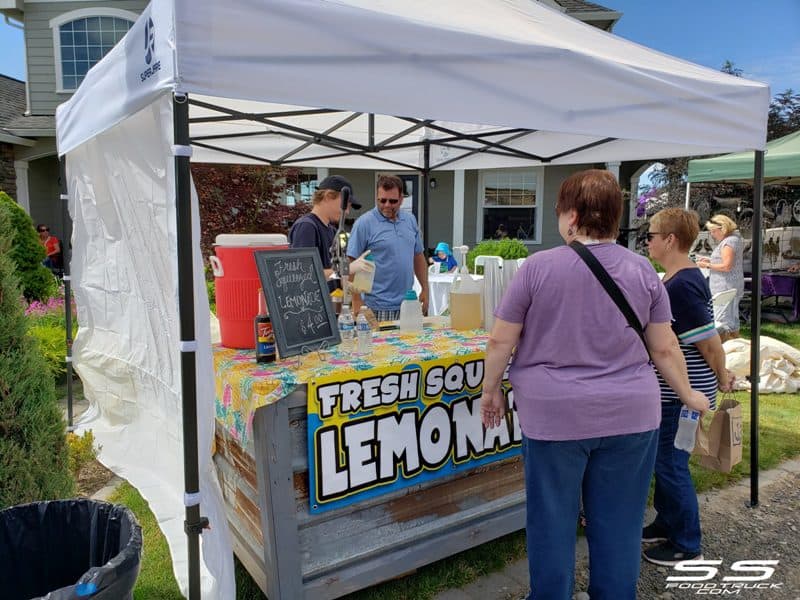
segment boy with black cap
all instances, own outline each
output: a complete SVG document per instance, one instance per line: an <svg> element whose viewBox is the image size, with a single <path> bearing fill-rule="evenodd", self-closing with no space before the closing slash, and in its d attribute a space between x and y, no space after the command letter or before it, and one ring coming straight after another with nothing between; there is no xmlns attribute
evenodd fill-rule
<svg viewBox="0 0 800 600"><path fill-rule="evenodd" d="M344 187L348 187L351 191L345 215L350 208L361 209L361 204L357 202L352 193L352 186L347 179L338 175L333 175L325 178L320 182L312 198L313 207L311 212L299 218L291 227L288 236L291 248L318 248L326 279L332 275L331 249L342 212L342 201L341 192Z"/></svg>

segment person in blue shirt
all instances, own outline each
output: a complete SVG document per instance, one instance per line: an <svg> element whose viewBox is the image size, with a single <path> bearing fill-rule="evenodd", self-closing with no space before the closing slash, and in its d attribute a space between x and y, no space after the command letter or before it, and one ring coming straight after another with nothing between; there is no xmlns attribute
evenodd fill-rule
<svg viewBox="0 0 800 600"><path fill-rule="evenodd" d="M353 225L347 248L347 255L351 262L351 272L357 272L363 260L364 253L369 250L374 260L375 270L372 292L364 295L363 300L359 293L353 293L353 310L357 313L362 304L366 304L375 314L378 321L391 321L399 319L400 306L407 290L413 289L415 274L420 283L421 291L418 297L423 306L423 313L427 313L428 297L428 267L417 222L413 214L401 210L403 199L403 183L400 177L386 175L378 177L376 207L359 217Z"/></svg>
<svg viewBox="0 0 800 600"><path fill-rule="evenodd" d="M667 291L673 315L672 327L683 354L691 387L705 393L712 411L715 407L717 389L731 391L734 377L726 368L725 352L715 327L709 285L688 254L699 232L698 216L679 208L667 208L651 217L647 241L649 255L665 268L663 284ZM653 522L642 529L642 542L652 544L643 551L644 560L658 565L672 566L683 560L702 560L701 531L697 498L689 468L690 454L674 447L682 404L677 395L657 371L661 394L661 420L654 474L655 478L654 507L657 513Z"/></svg>
<svg viewBox="0 0 800 600"><path fill-rule="evenodd" d="M437 263L440 267L440 272L450 272L454 270L458 267L458 263L454 257L448 244L444 242L439 242L434 251L434 256L428 259L429 264Z"/></svg>

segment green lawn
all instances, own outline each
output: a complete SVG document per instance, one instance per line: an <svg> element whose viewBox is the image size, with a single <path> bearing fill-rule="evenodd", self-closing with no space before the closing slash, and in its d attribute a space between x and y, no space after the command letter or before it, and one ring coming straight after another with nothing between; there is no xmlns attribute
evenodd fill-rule
<svg viewBox="0 0 800 600"><path fill-rule="evenodd" d="M125 482L117 488L109 499L112 503L122 504L130 508L136 516L143 530L143 553L140 572L134 591L134 600L149 600L158 598L160 600L183 600L172 570L172 564L167 543L147 503L133 486Z"/></svg>
<svg viewBox="0 0 800 600"><path fill-rule="evenodd" d="M429 599L442 590L460 587L487 573L501 569L507 563L525 555L525 532L520 531L424 567L412 575L348 595L351 600ZM146 503L132 486L124 484L116 492L111 501L129 506L137 516L144 530L144 554L141 571L133 596L138 600L156 598L167 600L181 598L173 576L171 563L166 543ZM765 470L776 466L785 460L800 455L800 395L794 394L761 395L759 404L760 424L759 447L760 469ZM750 392L738 392L735 396L742 406L743 418L743 461L728 474L710 471L697 465L697 460L693 458L691 468L698 493L722 487L750 476ZM770 336L800 348L800 325L788 325L765 323L762 327L762 335ZM237 596L238 600L257 600L265 597L241 565L236 562ZM749 336L749 331L743 330L743 335Z"/></svg>

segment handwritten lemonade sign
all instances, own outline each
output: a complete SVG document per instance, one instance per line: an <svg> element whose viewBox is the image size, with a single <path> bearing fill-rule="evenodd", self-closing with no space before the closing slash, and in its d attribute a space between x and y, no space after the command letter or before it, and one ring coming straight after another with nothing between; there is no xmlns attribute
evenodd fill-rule
<svg viewBox="0 0 800 600"><path fill-rule="evenodd" d="M319 254L315 248L258 251L254 253L259 275L272 321L280 357L287 357L318 348L325 344L338 344L340 340Z"/></svg>
<svg viewBox="0 0 800 600"><path fill-rule="evenodd" d="M506 458L520 453L521 433L510 386L504 380L503 389L510 406L505 422L496 428L486 429L482 426L479 407L484 371L483 352L462 356L454 363L452 358L384 368L317 379L308 384L308 440L310 513L317 513L350 504L357 501Z"/></svg>

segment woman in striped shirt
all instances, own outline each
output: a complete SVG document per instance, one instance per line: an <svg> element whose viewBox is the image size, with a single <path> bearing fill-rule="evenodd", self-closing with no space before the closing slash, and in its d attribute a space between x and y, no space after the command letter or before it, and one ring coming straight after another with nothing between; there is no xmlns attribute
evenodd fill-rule
<svg viewBox="0 0 800 600"><path fill-rule="evenodd" d="M701 391L708 397L711 409L715 408L717 387L728 392L732 385L732 376L725 366L725 353L715 326L708 283L687 254L699 233L699 224L696 214L677 208L670 208L661 211L652 217L647 237L649 255L665 268L663 281L669 296L673 315L672 328L678 339L685 358L691 387ZM658 373L662 404L662 414L655 468L655 487L654 506L657 512L654 522L643 529L642 542L661 542L649 547L643 553L645 559L656 564L671 566L683 560L701 560L701 534L697 497L688 467L690 454L674 447L681 405L677 395Z"/></svg>

